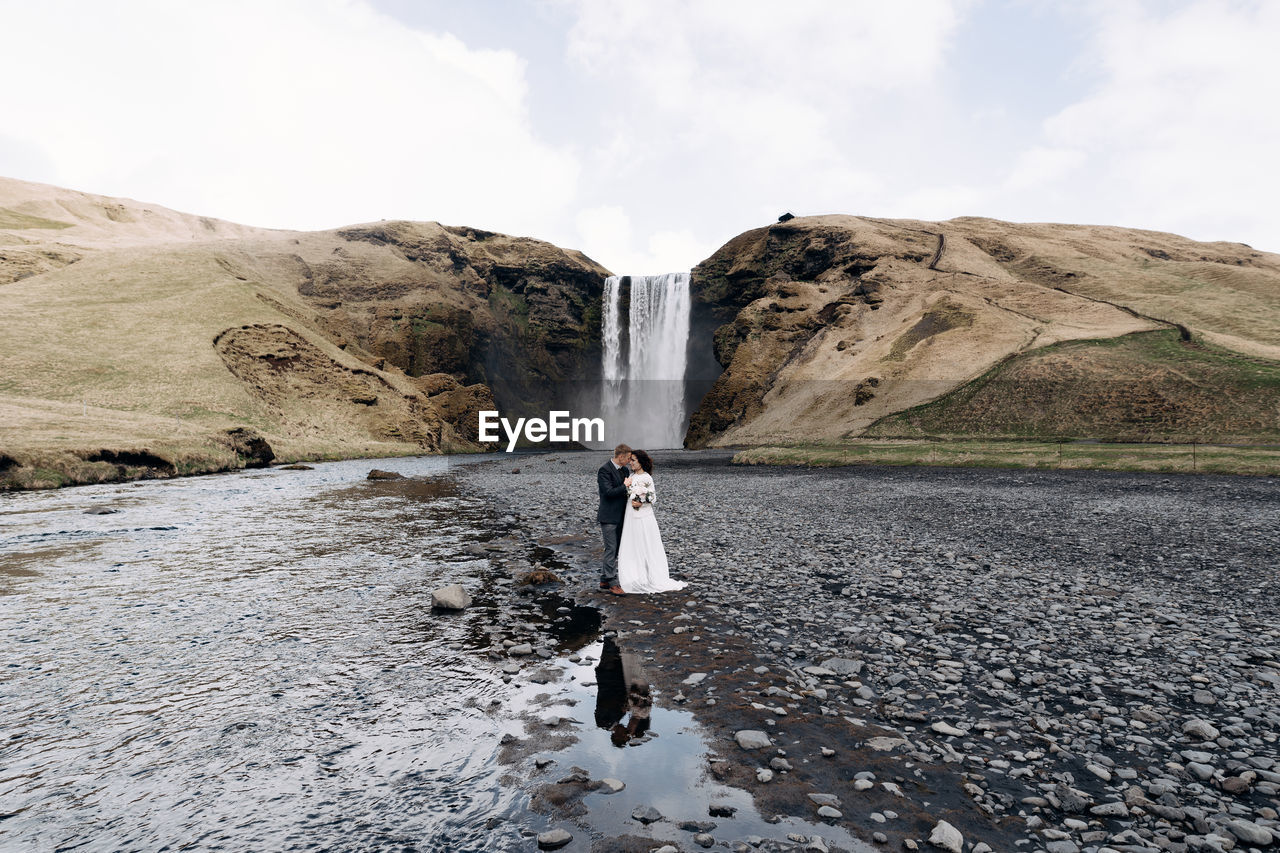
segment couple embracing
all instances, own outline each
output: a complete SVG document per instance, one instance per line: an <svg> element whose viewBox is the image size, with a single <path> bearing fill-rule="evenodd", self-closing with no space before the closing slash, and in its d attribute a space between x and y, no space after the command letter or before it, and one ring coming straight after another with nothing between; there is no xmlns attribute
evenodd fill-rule
<svg viewBox="0 0 1280 853"><path fill-rule="evenodd" d="M652 476L653 464L651 457L643 450L633 450L624 443L615 448L613 457L598 470L599 509L597 519L600 524L604 543L604 553L600 588L618 596L627 593L652 593L682 589L688 584L670 579L668 563L654 512L656 493Z"/></svg>

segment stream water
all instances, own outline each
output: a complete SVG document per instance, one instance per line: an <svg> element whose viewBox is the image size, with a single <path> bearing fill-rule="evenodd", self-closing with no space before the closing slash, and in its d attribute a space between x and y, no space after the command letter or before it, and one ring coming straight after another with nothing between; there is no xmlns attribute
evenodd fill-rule
<svg viewBox="0 0 1280 853"><path fill-rule="evenodd" d="M591 717L601 630L600 613L552 594L514 596L509 561L516 558L555 567L554 553L541 548L491 561L485 549L511 548L504 522L484 500L459 491L448 471L458 461L440 457L327 463L308 471L267 470L205 477L0 495L0 850L535 850L533 835L551 822L530 810L529 792L509 779L538 774L497 761L503 735L523 736L530 715L562 705L578 740L554 762L627 779L628 790L612 799L593 793L589 830L576 826L572 851L589 849L590 838L637 830L629 812L640 803L655 805L673 818L705 817L711 801L732 802L739 814L716 832L721 839L768 831L745 793L704 781L706 742L689 713L653 706L653 730L640 749L619 749ZM553 656L541 663L567 673L561 681L543 684L508 674L489 651L510 639L534 640ZM430 590L458 581L476 598L462 614L432 613ZM366 481L370 466L398 471L406 480Z"/></svg>
<svg viewBox="0 0 1280 853"><path fill-rule="evenodd" d="M0 496L0 849L207 849L502 849L517 844L525 795L500 785L493 745L509 727L492 708L512 690L478 652L490 644L484 628L498 605L484 592L493 588L489 560L466 552L494 534L489 507L456 492L446 477L448 458L378 461L414 479L368 483L369 460L320 465L311 471L267 471ZM480 591L474 608L459 616L432 615L430 589L452 581Z"/></svg>

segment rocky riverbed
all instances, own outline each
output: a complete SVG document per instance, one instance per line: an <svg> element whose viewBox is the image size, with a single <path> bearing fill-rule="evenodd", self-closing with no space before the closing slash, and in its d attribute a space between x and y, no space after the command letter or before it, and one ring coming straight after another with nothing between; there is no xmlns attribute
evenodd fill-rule
<svg viewBox="0 0 1280 853"><path fill-rule="evenodd" d="M616 598L598 591L594 472L605 454L524 456L456 471L464 489L488 496L516 525L493 554L534 552L562 580L552 618L565 624L598 607L608 639L642 664L652 685L653 714L687 715L707 735L697 768L671 769L668 784L677 790L702 784L747 791L775 833L760 831L737 840L711 833L716 816L677 821L641 806L603 829L582 794L613 785L559 763L581 736L531 718L523 736L508 737L504 756L535 789L534 803L573 835L576 849L818 849L857 846L964 851L1199 851L1280 849L1280 583L1280 481L1270 479L957 469L856 468L828 470L738 468L722 452L656 454L659 519L675 575L691 582L682 593ZM536 699L554 706L557 682L594 685L526 662L551 657L552 638L493 627L490 651L514 678L548 686ZM590 652L569 659L582 671L598 663ZM545 837L548 849L568 839Z"/></svg>

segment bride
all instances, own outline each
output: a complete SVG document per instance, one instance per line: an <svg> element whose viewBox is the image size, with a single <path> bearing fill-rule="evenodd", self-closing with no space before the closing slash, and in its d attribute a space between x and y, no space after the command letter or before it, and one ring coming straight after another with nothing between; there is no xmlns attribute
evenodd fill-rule
<svg viewBox="0 0 1280 853"><path fill-rule="evenodd" d="M628 494L629 499L618 552L618 583L626 593L651 593L683 589L688 584L670 579L668 562L653 509L656 497L652 475L653 463L651 458L644 450L635 450L629 462L632 473Z"/></svg>

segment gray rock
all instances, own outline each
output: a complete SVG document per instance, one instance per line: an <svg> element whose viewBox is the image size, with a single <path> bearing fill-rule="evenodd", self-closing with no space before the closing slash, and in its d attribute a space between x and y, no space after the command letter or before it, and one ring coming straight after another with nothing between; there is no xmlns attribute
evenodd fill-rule
<svg viewBox="0 0 1280 853"><path fill-rule="evenodd" d="M735 738L738 744L742 749L749 750L767 748L772 745L769 738L764 732L757 730L740 730L735 734Z"/></svg>
<svg viewBox="0 0 1280 853"><path fill-rule="evenodd" d="M1111 780L1111 772L1095 763L1088 763L1085 769L1105 782Z"/></svg>
<svg viewBox="0 0 1280 853"><path fill-rule="evenodd" d="M631 817L645 825L663 820L663 815L654 808L650 806L637 807L632 813Z"/></svg>
<svg viewBox="0 0 1280 853"><path fill-rule="evenodd" d="M625 783L617 779L611 778L604 778L599 781L599 790L604 793L611 794L615 794L621 791L625 788Z"/></svg>
<svg viewBox="0 0 1280 853"><path fill-rule="evenodd" d="M959 830L944 820L937 823L933 829L928 840L932 846L955 853L962 853L964 841L963 837Z"/></svg>
<svg viewBox="0 0 1280 853"><path fill-rule="evenodd" d="M537 841L539 848L545 850L554 850L563 847L571 842L573 838L572 834L562 828L557 828L538 834Z"/></svg>
<svg viewBox="0 0 1280 853"><path fill-rule="evenodd" d="M1221 732L1210 723L1202 719L1191 719L1184 723L1182 727L1182 733L1196 737L1203 741L1216 740Z"/></svg>
<svg viewBox="0 0 1280 853"><path fill-rule="evenodd" d="M1243 819L1234 819L1226 822L1226 828L1241 841L1251 845L1266 846L1272 844L1275 840L1273 833L1267 828Z"/></svg>
<svg viewBox="0 0 1280 853"><path fill-rule="evenodd" d="M820 807L817 812L819 816L825 819L838 819L842 817L842 813L833 807L824 805Z"/></svg>
<svg viewBox="0 0 1280 853"><path fill-rule="evenodd" d="M1107 802L1095 806L1089 809L1091 814L1101 817L1115 817L1119 818L1128 817L1129 813L1128 808L1123 802Z"/></svg>
<svg viewBox="0 0 1280 853"><path fill-rule="evenodd" d="M431 593L431 606L438 609L451 610L463 610L470 606L472 598L460 584L451 584L435 590Z"/></svg>
<svg viewBox="0 0 1280 853"><path fill-rule="evenodd" d="M513 646L508 650L508 654L516 656L525 656L533 654L533 648L531 644L526 643Z"/></svg>
<svg viewBox="0 0 1280 853"><path fill-rule="evenodd" d="M866 740L864 745L876 751L890 751L899 746L907 744L907 741L903 738L897 738L878 736Z"/></svg>
<svg viewBox="0 0 1280 853"><path fill-rule="evenodd" d="M1195 762L1190 762L1185 766L1189 772L1202 781L1206 781L1212 778L1214 774L1214 769L1211 765Z"/></svg>
<svg viewBox="0 0 1280 853"><path fill-rule="evenodd" d="M828 659L822 662L821 667L843 677L851 677L859 675L863 671L864 663L861 661L838 657Z"/></svg>

